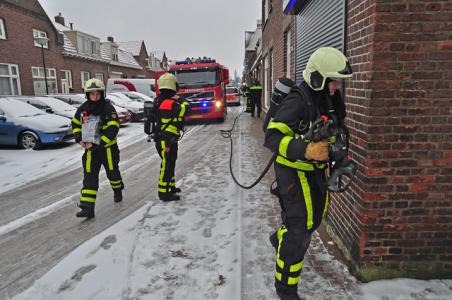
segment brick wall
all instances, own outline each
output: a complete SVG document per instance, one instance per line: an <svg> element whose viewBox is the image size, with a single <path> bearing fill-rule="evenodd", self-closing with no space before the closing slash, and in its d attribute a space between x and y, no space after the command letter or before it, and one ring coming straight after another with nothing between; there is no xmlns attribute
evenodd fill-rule
<svg viewBox="0 0 452 300"><path fill-rule="evenodd" d="M350 259L361 278L369 280L399 276L406 276L422 278L452 277L452 59L452 3L448 1L402 1L348 0L348 54L355 72L352 80L347 83L348 124L351 130L352 156L359 165L358 176L350 191L333 199L328 220L330 233L336 237L339 244Z"/></svg>
<svg viewBox="0 0 452 300"><path fill-rule="evenodd" d="M295 29L295 16L286 16L283 12L283 0L272 0L272 8L268 18L265 22L264 17L262 15L263 25L263 34L262 41L263 57L269 54L270 50L272 50L273 60L272 68L273 80L267 90L271 98L271 92L278 78L290 75L293 80L295 77L295 38L296 34ZM285 73L284 54L285 47L284 44L284 34L287 29L291 31L292 50L291 55L291 74ZM263 80L260 84L264 84ZM262 1L263 4L266 1Z"/></svg>
<svg viewBox="0 0 452 300"><path fill-rule="evenodd" d="M93 78L96 73L103 73L104 82L106 85L108 77L108 64L104 63L97 63L81 59L65 57L64 60L64 65L60 68L66 70L71 70L72 72L73 89L70 91L76 93L83 93L83 88L81 80L81 73L82 71L86 72L90 72L90 77Z"/></svg>
<svg viewBox="0 0 452 300"><path fill-rule="evenodd" d="M59 67L62 63L63 58L60 52L57 40L57 33L45 15L29 12L27 10L2 2L0 5L0 17L4 20L7 36L7 40L0 40L0 63L18 64L19 68L21 87L23 95L34 95L34 90L31 69L32 66L39 67L43 67L41 51L41 47L34 47L33 33L33 29L36 29L47 32L49 40L49 49L44 49L47 68L57 68L58 84L59 89L60 87Z"/></svg>
<svg viewBox="0 0 452 300"><path fill-rule="evenodd" d="M151 73L149 69L147 68L148 66L148 62L149 56L146 51L146 48L142 46L140 52L139 56L136 56L135 58L139 64L143 67L143 70L142 75L143 75L147 78L151 78Z"/></svg>

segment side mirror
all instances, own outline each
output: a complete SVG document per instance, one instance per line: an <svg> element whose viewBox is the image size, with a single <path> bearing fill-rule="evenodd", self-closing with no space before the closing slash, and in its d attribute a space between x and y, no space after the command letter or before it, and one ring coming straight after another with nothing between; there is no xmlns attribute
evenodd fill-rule
<svg viewBox="0 0 452 300"><path fill-rule="evenodd" d="M0 121L1 121L5 122L6 120L6 118L4 114L0 114Z"/></svg>
<svg viewBox="0 0 452 300"><path fill-rule="evenodd" d="M46 112L50 114L53 114L54 112L52 108L46 108Z"/></svg>
<svg viewBox="0 0 452 300"><path fill-rule="evenodd" d="M156 88L155 85L151 85L151 91L156 92Z"/></svg>

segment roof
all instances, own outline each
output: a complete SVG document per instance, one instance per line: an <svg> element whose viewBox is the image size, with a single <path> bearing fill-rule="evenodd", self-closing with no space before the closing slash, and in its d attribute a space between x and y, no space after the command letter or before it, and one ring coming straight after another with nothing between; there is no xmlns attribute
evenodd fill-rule
<svg viewBox="0 0 452 300"><path fill-rule="evenodd" d="M119 48L118 49L118 62L112 61L111 42L102 42L101 45L101 57L106 60L110 60L110 64L118 64L135 68L142 68L139 64L135 59L132 53L123 50Z"/></svg>
<svg viewBox="0 0 452 300"><path fill-rule="evenodd" d="M133 56L139 56L141 51L142 46L144 42L143 40L139 40L139 41L118 42L115 43L118 44L119 48L123 49L125 51L129 52L133 54Z"/></svg>
<svg viewBox="0 0 452 300"><path fill-rule="evenodd" d="M54 25L59 32L63 34L64 39L64 43L63 47L64 51L75 53L77 53L77 50L70 40L64 32L67 31L71 31L71 29L59 23L53 21Z"/></svg>

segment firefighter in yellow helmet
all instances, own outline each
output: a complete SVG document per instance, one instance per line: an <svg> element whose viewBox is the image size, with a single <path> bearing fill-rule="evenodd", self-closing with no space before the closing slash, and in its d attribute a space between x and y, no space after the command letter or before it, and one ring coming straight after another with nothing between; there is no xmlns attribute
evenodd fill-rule
<svg viewBox="0 0 452 300"><path fill-rule="evenodd" d="M180 200L178 193L182 192L175 184L175 171L178 149L178 142L184 126L184 117L189 106L188 103L177 96L178 86L176 76L170 73L165 73L158 80L158 87L160 92L156 100L157 123L156 127L158 128L157 132L155 136L156 148L162 160L159 178L158 189L159 200L167 202Z"/></svg>
<svg viewBox="0 0 452 300"><path fill-rule="evenodd" d="M106 174L114 193L114 202L122 202L122 191L124 186L119 169L119 150L117 142L117 136L120 126L117 114L114 107L109 101L105 99L105 87L102 81L94 78L86 81L84 89L86 95L87 101L78 108L72 122L73 133L76 141L85 150L82 159L84 173L83 186L81 192L80 202L79 207L82 209L75 216L82 218L94 218L94 210L99 184L99 174L102 164L106 170Z"/></svg>
<svg viewBox="0 0 452 300"><path fill-rule="evenodd" d="M278 186L277 191L282 210L282 220L283 226L270 236L270 241L276 251L275 288L280 299L287 300L300 299L297 293L297 285L300 279L304 256L309 246L312 233L318 228L328 208L328 186L325 172L328 165L335 159L329 151L332 143L336 143L336 136L329 136L329 130L321 130L332 124L343 132L347 131L344 122L346 109L339 90L342 80L352 76L350 65L344 54L337 49L326 47L317 50L312 54L303 73L304 81L300 86L292 88L290 92L281 105L266 131L265 146L278 154L275 164L275 170ZM314 124L318 124L318 131Z"/></svg>

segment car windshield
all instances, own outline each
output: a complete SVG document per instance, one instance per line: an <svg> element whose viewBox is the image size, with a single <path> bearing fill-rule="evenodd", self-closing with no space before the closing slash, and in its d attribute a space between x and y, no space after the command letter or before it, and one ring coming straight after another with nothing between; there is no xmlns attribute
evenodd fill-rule
<svg viewBox="0 0 452 300"><path fill-rule="evenodd" d="M174 71L178 82L181 88L193 88L210 87L215 86L219 84L219 73L217 68L204 68L195 70L191 69L181 70Z"/></svg>
<svg viewBox="0 0 452 300"><path fill-rule="evenodd" d="M142 94L141 94L130 93L126 94L129 98L135 101L142 102L149 101L153 102L154 101L153 98L150 97L146 95Z"/></svg>
<svg viewBox="0 0 452 300"><path fill-rule="evenodd" d="M234 94L238 93L238 90L235 88L227 88L226 91L227 94Z"/></svg>
<svg viewBox="0 0 452 300"><path fill-rule="evenodd" d="M0 108L7 114L13 117L29 117L41 115L45 115L45 113L37 108L29 104L16 100L12 99L8 99L10 100L0 100Z"/></svg>

